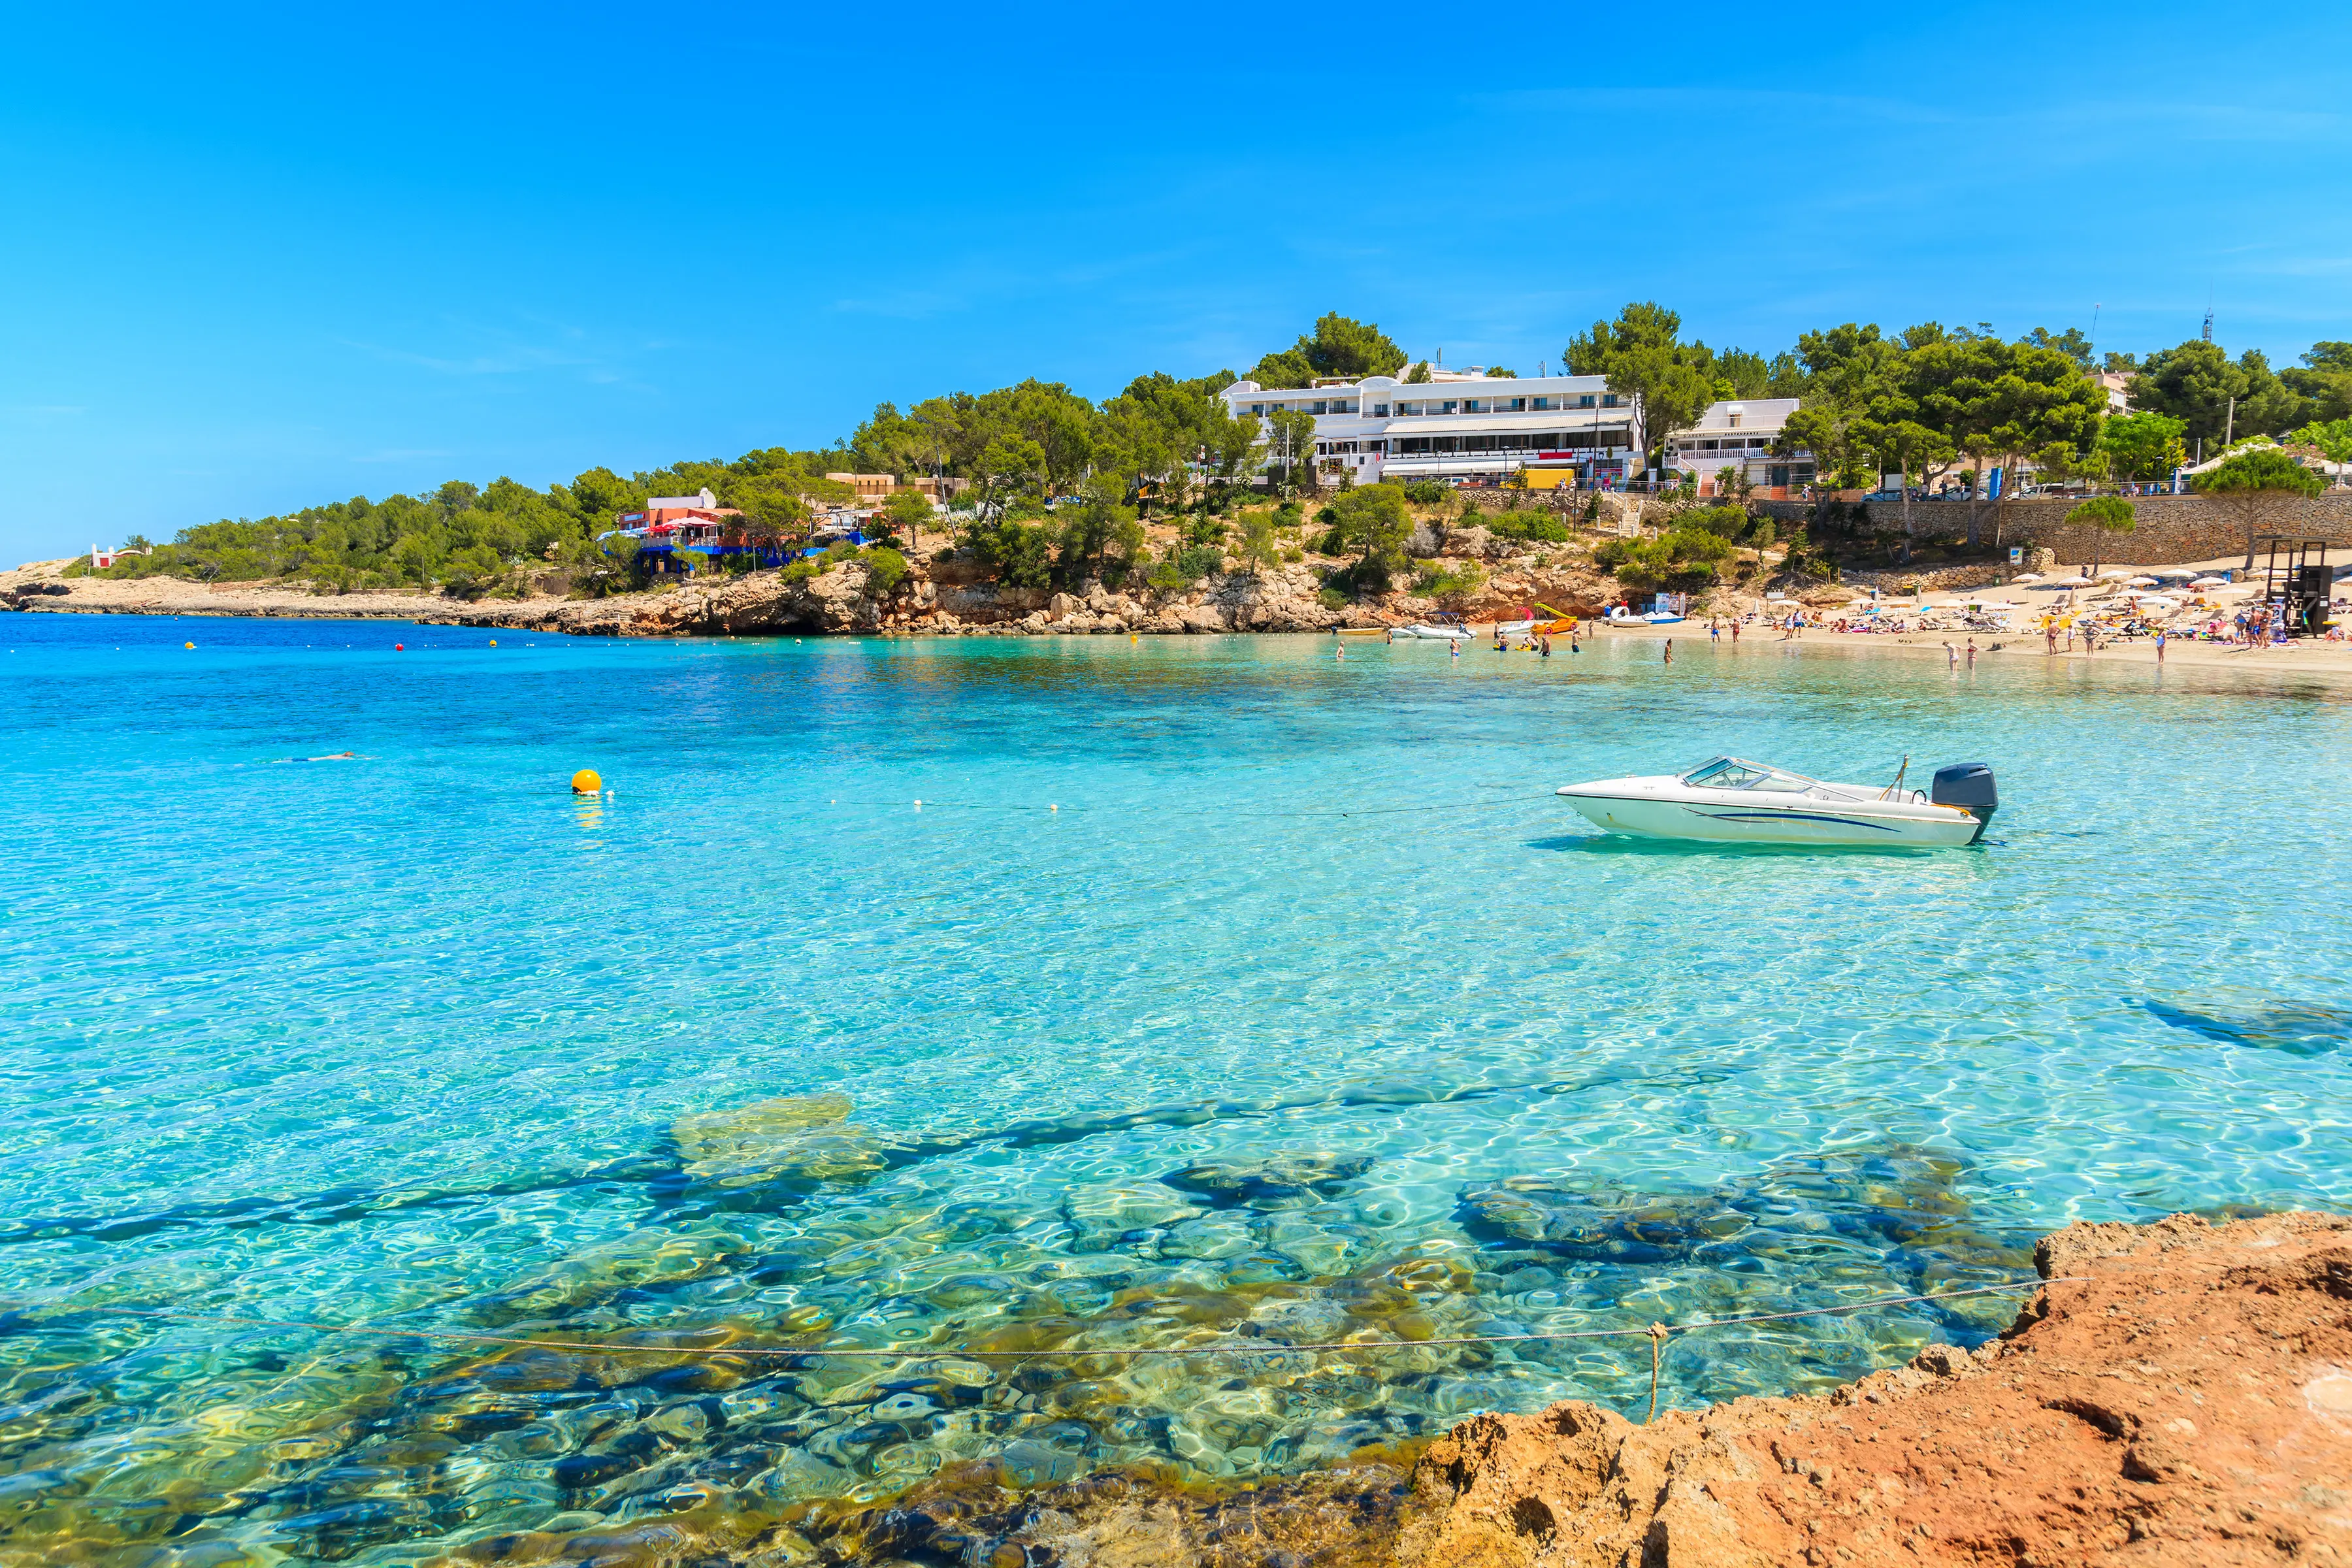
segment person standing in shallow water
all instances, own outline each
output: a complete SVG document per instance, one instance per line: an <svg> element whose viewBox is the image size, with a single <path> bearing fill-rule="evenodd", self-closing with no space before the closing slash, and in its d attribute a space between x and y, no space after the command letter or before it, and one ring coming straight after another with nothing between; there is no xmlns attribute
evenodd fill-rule
<svg viewBox="0 0 2352 1568"><path fill-rule="evenodd" d="M1673 660L1673 640L1670 637L1665 642L1664 653L1664 663L1669 667Z"/></svg>
<svg viewBox="0 0 2352 1568"><path fill-rule="evenodd" d="M1979 651L1971 637L1967 639L1966 653L1966 660L1967 668L1973 669Z"/></svg>

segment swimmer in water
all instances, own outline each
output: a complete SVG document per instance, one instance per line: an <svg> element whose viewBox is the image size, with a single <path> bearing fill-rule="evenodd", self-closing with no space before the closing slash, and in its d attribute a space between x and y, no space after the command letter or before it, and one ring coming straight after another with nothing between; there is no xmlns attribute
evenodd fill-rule
<svg viewBox="0 0 2352 1568"><path fill-rule="evenodd" d="M278 763L315 763L343 760L358 760L358 753L351 750L344 752L309 757L295 757L272 760Z"/></svg>

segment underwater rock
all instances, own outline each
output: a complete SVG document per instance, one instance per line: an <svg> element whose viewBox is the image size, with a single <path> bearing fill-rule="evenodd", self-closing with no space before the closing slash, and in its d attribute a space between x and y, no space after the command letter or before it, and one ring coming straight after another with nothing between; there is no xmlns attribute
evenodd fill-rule
<svg viewBox="0 0 2352 1568"><path fill-rule="evenodd" d="M497 1322L547 1316L604 1300L621 1290L681 1282L699 1277L747 1249L749 1243L734 1231L721 1228L689 1230L648 1227L587 1247L504 1291L478 1298L472 1307L478 1320Z"/></svg>
<svg viewBox="0 0 2352 1568"><path fill-rule="evenodd" d="M2197 1011L2149 997L2141 1004L2148 1013L2168 1025L2218 1041L2278 1050L2299 1057L2315 1057L2331 1052L2352 1041L2352 1010L2316 1004L2273 1002L2226 1012Z"/></svg>
<svg viewBox="0 0 2352 1568"><path fill-rule="evenodd" d="M1201 1216L1203 1209L1171 1193L1164 1186L1091 1185L1072 1188L1063 1197L1062 1214L1073 1228L1073 1246L1083 1252L1103 1251L1131 1233L1156 1229Z"/></svg>
<svg viewBox="0 0 2352 1568"><path fill-rule="evenodd" d="M1969 1205L1953 1185L1968 1170L1967 1163L1943 1152L1894 1143L1776 1161L1761 1171L1696 1193L1639 1193L1610 1184L1528 1175L1463 1188L1458 1220L1475 1236L1519 1243L1578 1260L1631 1265L1670 1264L1703 1258L1727 1265L1745 1257L1816 1261L1842 1251L1908 1254L1914 1265L2019 1269L2027 1261L2021 1238L1997 1236L1970 1224Z"/></svg>
<svg viewBox="0 0 2352 1568"><path fill-rule="evenodd" d="M1368 1172L1376 1162L1371 1156L1318 1153L1284 1153L1255 1159L1213 1161L1191 1166L1160 1178L1166 1184L1223 1203L1240 1203L1259 1207L1286 1206L1334 1197L1348 1182Z"/></svg>
<svg viewBox="0 0 2352 1568"><path fill-rule="evenodd" d="M854 1104L845 1094L826 1093L812 1096L773 1098L740 1107L685 1116L673 1122L670 1136L686 1174L697 1183L726 1189L781 1185L803 1189L827 1183L859 1183L891 1167L896 1156L914 1147L913 1142L847 1123Z"/></svg>
<svg viewBox="0 0 2352 1568"><path fill-rule="evenodd" d="M1233 1213L1211 1213L1173 1226L1159 1237L1157 1249L1161 1257L1215 1260L1240 1257L1254 1251L1258 1244L1248 1218Z"/></svg>

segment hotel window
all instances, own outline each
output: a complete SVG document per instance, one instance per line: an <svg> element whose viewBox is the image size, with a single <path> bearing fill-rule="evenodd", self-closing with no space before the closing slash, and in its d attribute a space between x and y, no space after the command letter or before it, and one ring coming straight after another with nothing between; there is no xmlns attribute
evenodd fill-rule
<svg viewBox="0 0 2352 1568"><path fill-rule="evenodd" d="M1484 400L1475 399L1465 399L1463 403L1463 412L1469 414L1476 414L1487 411Z"/></svg>
<svg viewBox="0 0 2352 1568"><path fill-rule="evenodd" d="M1527 410L1527 399L1522 397L1509 399L1509 412L1522 412Z"/></svg>
<svg viewBox="0 0 2352 1568"><path fill-rule="evenodd" d="M1601 407L1615 407L1619 405L1619 399L1616 394L1604 394L1601 399Z"/></svg>
<svg viewBox="0 0 2352 1568"><path fill-rule="evenodd" d="M1394 406L1397 416L1402 417L1417 416L1420 412L1420 404L1412 402L1401 402Z"/></svg>
<svg viewBox="0 0 2352 1568"><path fill-rule="evenodd" d="M1265 413L1267 407L1263 402L1250 405L1249 411L1251 415L1262 417Z"/></svg>
<svg viewBox="0 0 2352 1568"><path fill-rule="evenodd" d="M1718 442L1714 439L1702 439L1697 444L1698 449L1702 451L1715 451L1718 449Z"/></svg>
<svg viewBox="0 0 2352 1568"><path fill-rule="evenodd" d="M1555 406L1552 399L1547 396L1538 396L1532 399L1531 407L1534 411L1550 411Z"/></svg>
<svg viewBox="0 0 2352 1568"><path fill-rule="evenodd" d="M1390 413L1390 405L1383 404L1374 404L1373 408L1373 417L1387 417Z"/></svg>
<svg viewBox="0 0 2352 1568"><path fill-rule="evenodd" d="M1583 408L1590 408L1595 406L1595 397L1591 395L1580 395L1577 400L1577 406Z"/></svg>
<svg viewBox="0 0 2352 1568"><path fill-rule="evenodd" d="M1324 416L1328 411L1327 402L1318 400L1313 403L1311 412L1317 416Z"/></svg>
<svg viewBox="0 0 2352 1568"><path fill-rule="evenodd" d="M1442 412L1446 415L1455 414L1458 410L1456 402L1453 400L1444 400L1442 405Z"/></svg>

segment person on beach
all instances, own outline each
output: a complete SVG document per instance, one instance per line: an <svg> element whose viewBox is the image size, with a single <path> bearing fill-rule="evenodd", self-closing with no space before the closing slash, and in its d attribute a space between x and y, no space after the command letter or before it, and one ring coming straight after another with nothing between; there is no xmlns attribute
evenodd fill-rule
<svg viewBox="0 0 2352 1568"><path fill-rule="evenodd" d="M1957 670L1958 663L1958 652L1948 639L1941 644L1948 656L1948 670Z"/></svg>
<svg viewBox="0 0 2352 1568"><path fill-rule="evenodd" d="M1460 655L1460 639L1453 638L1448 638L1451 659L1458 662Z"/></svg>
<svg viewBox="0 0 2352 1568"><path fill-rule="evenodd" d="M2160 666L2165 662L2165 649L2168 633L2164 628L2159 627L2155 634L2156 662Z"/></svg>
<svg viewBox="0 0 2352 1568"><path fill-rule="evenodd" d="M1973 669L1979 651L1971 637L1967 639L1966 651L1966 663L1969 669Z"/></svg>
<svg viewBox="0 0 2352 1568"><path fill-rule="evenodd" d="M1550 637L1547 635L1542 638L1540 647L1540 658L1549 658L1552 654L1552 645Z"/></svg>
<svg viewBox="0 0 2352 1568"><path fill-rule="evenodd" d="M1734 618L1731 625L1731 636L1735 647L1738 641L1741 621L1738 618Z"/></svg>
<svg viewBox="0 0 2352 1568"><path fill-rule="evenodd" d="M1668 638L1665 642L1664 653L1664 664L1670 666L1673 660L1673 638Z"/></svg>
<svg viewBox="0 0 2352 1568"><path fill-rule="evenodd" d="M1711 616L1709 625L1709 629L1711 644L1720 643L1721 632L1720 621Z"/></svg>
<svg viewBox="0 0 2352 1568"><path fill-rule="evenodd" d="M2058 631L2054 620L2045 621L2045 636L2048 654L2054 657L2057 651L2057 642Z"/></svg>

